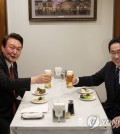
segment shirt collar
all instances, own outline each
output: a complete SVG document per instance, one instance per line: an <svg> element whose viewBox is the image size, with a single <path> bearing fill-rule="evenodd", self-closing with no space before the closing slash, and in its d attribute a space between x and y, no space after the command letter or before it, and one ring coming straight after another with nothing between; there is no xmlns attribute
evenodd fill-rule
<svg viewBox="0 0 120 134"><path fill-rule="evenodd" d="M119 68L120 70L120 67L117 67L116 65L116 69Z"/></svg>
<svg viewBox="0 0 120 134"><path fill-rule="evenodd" d="M6 60L5 60L8 67L8 70L11 66L12 65L13 67L13 64L11 64Z"/></svg>

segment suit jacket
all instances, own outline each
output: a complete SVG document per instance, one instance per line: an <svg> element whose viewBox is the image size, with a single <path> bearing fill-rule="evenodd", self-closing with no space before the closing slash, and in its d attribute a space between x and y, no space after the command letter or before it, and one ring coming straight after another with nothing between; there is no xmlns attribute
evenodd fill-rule
<svg viewBox="0 0 120 134"><path fill-rule="evenodd" d="M9 72L8 67L6 63L5 59L2 53L0 53L0 118L4 118L10 120L13 118L12 111L14 101L15 102L17 102L16 98L19 94L20 95L22 96L23 91L28 90L30 90L30 85L31 79L29 78L18 78L17 63L13 63L14 69L14 71L15 79L10 79L9 76ZM16 93L16 97L15 97L13 93L13 91L14 89Z"/></svg>
<svg viewBox="0 0 120 134"><path fill-rule="evenodd" d="M79 82L76 86L75 84L75 87L82 86L97 86L104 82L105 84L107 94L107 98L106 102L111 103L115 103L120 104L120 84L119 87L119 91L116 91L115 86L115 71L116 67L114 63L111 61L109 62L107 62L105 66L99 71L93 75L89 76L79 77Z"/></svg>

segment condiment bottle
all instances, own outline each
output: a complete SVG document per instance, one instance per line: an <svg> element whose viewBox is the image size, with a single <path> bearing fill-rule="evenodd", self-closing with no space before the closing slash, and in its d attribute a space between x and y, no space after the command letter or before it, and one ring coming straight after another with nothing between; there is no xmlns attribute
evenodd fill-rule
<svg viewBox="0 0 120 134"><path fill-rule="evenodd" d="M74 115L74 107L73 100L69 100L68 107L68 113L69 111L71 115Z"/></svg>

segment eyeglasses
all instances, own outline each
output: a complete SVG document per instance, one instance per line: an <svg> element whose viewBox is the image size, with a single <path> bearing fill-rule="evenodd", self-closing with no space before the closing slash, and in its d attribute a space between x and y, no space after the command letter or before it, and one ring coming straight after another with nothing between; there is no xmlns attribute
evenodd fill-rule
<svg viewBox="0 0 120 134"><path fill-rule="evenodd" d="M110 51L110 54L113 56L117 55L120 56L120 51Z"/></svg>

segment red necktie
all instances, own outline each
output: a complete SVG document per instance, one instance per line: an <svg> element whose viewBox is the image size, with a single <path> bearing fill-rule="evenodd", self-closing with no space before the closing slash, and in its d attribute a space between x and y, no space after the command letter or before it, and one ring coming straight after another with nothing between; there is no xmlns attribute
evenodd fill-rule
<svg viewBox="0 0 120 134"><path fill-rule="evenodd" d="M11 64L10 71L10 78L13 79L14 79L14 75L13 66ZM16 106L14 101L13 108L13 116L16 112ZM13 93L15 97L15 90L13 90Z"/></svg>
<svg viewBox="0 0 120 134"><path fill-rule="evenodd" d="M10 71L10 78L14 79L14 77L13 66L11 64Z"/></svg>

